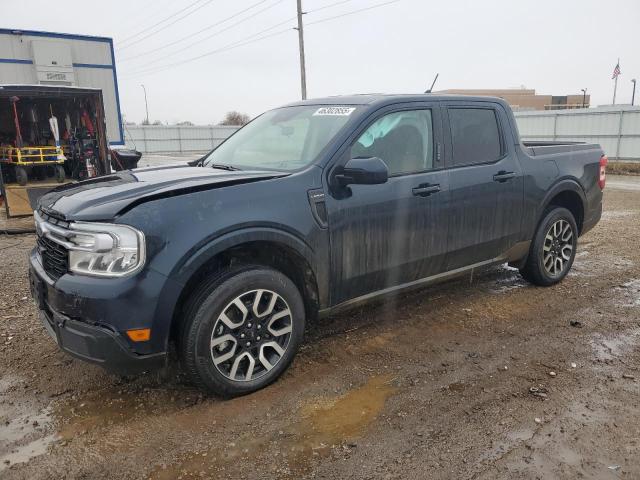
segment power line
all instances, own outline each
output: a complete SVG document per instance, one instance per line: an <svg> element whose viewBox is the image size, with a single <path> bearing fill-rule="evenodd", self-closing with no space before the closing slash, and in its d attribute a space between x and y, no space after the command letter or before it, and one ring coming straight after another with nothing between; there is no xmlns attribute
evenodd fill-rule
<svg viewBox="0 0 640 480"><path fill-rule="evenodd" d="M136 37L161 24L169 20L178 14L190 8L204 0L197 0L169 16L150 26L145 28L130 36L123 39L118 43L126 43L131 39Z"/></svg>
<svg viewBox="0 0 640 480"><path fill-rule="evenodd" d="M274 25L237 41L230 43L218 48L191 58L168 64L132 72L128 78L142 74L155 73L161 71L193 61L197 60L204 57L234 49L246 45L268 38L291 31L291 28L278 31L268 35L261 35L267 32L278 26L291 21L291 19L287 19L287 20ZM258 36L258 38L253 38Z"/></svg>
<svg viewBox="0 0 640 480"><path fill-rule="evenodd" d="M130 60L151 54L182 42L189 39L239 16L244 13L270 0L262 0L228 17L202 29L187 36L177 40L168 43L153 49L119 60L121 62L130 61ZM182 50L163 55L163 58L154 60L143 65L148 65L164 59L168 56L172 56L200 43L216 36L256 16L261 13L274 7L285 0L280 0L275 3L221 30L181 48ZM346 3L354 1L355 0L342 0L304 13L309 14L313 13ZM276 26L286 23L287 21L295 19L297 17L292 17Z"/></svg>
<svg viewBox="0 0 640 480"><path fill-rule="evenodd" d="M291 20L291 18L261 31L237 41L204 53L181 61L149 68L145 70L132 72L129 76L125 75L125 79L158 72L198 60L205 57L224 52L247 45L283 34L292 30L290 29L281 30L271 34L259 36L258 38L253 38L270 30ZM357 13L374 9L399 2L401 0L393 0L377 4L351 11L338 15L307 23L306 26L317 24L352 15Z"/></svg>
<svg viewBox="0 0 640 480"><path fill-rule="evenodd" d="M129 61L144 56L151 54L177 44L194 37L204 32L222 24L270 0L262 0L228 17L189 35L180 39L165 44L156 48L119 60L121 62ZM250 15L219 31L215 32L211 35L204 37L197 41L181 47L181 50L172 52L168 54L165 53L162 58L155 59L140 66L150 65L157 62L180 53L184 50L188 49L204 41L219 35L239 25L276 6L285 0L280 0L275 3ZM355 0L343 0L303 13L310 14L343 4L354 1ZM296 18L295 16L270 28L274 28Z"/></svg>
<svg viewBox="0 0 640 480"><path fill-rule="evenodd" d="M328 21L348 16L358 13L378 8L395 3L399 2L401 0L392 0L385 2L381 3L348 12L338 15L322 19L312 22L306 23L306 27L307 26L318 24Z"/></svg>
<svg viewBox="0 0 640 480"><path fill-rule="evenodd" d="M162 31L194 13L209 4L215 0L205 0L205 2L192 10L179 17L174 19L174 20L158 29L147 34L134 40L126 45L119 48L121 50L128 48ZM158 23L162 23L165 21L170 19L168 18L163 21ZM194 3L196 3L203 0L198 0Z"/></svg>
<svg viewBox="0 0 640 480"><path fill-rule="evenodd" d="M174 3L174 0L162 1L154 0L150 0L135 10L131 13L127 15L127 21L123 22L123 25L119 25L119 28L125 26L127 29L122 31L127 33L140 23L138 18L144 15L146 20L154 20L164 13L163 8ZM149 10L152 5L156 8L150 13Z"/></svg>
<svg viewBox="0 0 640 480"><path fill-rule="evenodd" d="M308 11L302 13L308 14L313 13L327 9L336 6L354 1L355 0L343 0L324 6Z"/></svg>
<svg viewBox="0 0 640 480"><path fill-rule="evenodd" d="M234 23L218 31L199 40L186 45L175 51L162 55L164 56L137 66L143 68L163 60L169 57L182 53L190 48L233 28L238 25L283 2L285 0L278 0L277 2L258 11L249 16ZM255 37L255 36L269 31L290 21L296 17L293 17L278 23L242 39L240 41Z"/></svg>
<svg viewBox="0 0 640 480"><path fill-rule="evenodd" d="M174 45L180 43L201 33L224 23L244 13L269 0L260 0L260 1L228 17L200 30L180 39L165 44L153 49L119 60L120 62L127 61L147 55Z"/></svg>

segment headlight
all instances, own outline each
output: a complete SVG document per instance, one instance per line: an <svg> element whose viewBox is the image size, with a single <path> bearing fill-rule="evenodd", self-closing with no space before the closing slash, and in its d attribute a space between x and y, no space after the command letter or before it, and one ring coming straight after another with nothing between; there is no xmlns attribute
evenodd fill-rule
<svg viewBox="0 0 640 480"><path fill-rule="evenodd" d="M124 225L101 223L84 223L79 222L71 224L66 237L66 245L69 250L69 268L71 272L88 275L111 277L117 277L131 274L139 270L145 262L145 243L143 233L131 227Z"/></svg>

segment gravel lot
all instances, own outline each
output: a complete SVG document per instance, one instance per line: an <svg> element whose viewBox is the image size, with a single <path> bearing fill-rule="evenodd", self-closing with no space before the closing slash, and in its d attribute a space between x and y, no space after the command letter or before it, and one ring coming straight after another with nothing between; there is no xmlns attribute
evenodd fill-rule
<svg viewBox="0 0 640 480"><path fill-rule="evenodd" d="M206 397L190 387L176 371L130 379L118 378L59 352L38 322L28 291L26 257L35 240L31 235L0 237L0 476L4 479L113 479L264 478L388 479L640 478L640 181L610 178L602 223L581 239L573 271L560 285L546 289L529 286L512 268L499 267L338 316L310 325L305 344L291 369L274 385L254 394L229 401Z"/></svg>

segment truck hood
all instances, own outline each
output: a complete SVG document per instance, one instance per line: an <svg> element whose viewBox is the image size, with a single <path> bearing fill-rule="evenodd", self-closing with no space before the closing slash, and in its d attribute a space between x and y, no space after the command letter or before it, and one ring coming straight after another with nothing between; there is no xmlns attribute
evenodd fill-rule
<svg viewBox="0 0 640 480"><path fill-rule="evenodd" d="M119 172L105 176L60 186L43 195L37 205L46 213L68 220L82 220L86 221L109 220L141 203L165 197L187 194L199 191L287 176L283 172L263 171L229 171L204 167L196 167L181 164L158 167L151 167Z"/></svg>

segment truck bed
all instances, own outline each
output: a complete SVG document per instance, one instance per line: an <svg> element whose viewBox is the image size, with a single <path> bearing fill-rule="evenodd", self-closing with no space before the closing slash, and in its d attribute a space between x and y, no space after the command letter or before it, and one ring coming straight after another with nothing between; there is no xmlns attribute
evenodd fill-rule
<svg viewBox="0 0 640 480"><path fill-rule="evenodd" d="M601 150L600 145L592 143L574 142L546 141L524 141L522 142L530 156L536 156L563 153L587 151L590 150Z"/></svg>

